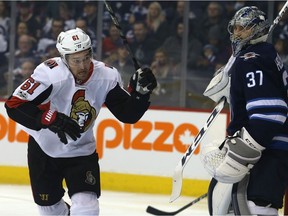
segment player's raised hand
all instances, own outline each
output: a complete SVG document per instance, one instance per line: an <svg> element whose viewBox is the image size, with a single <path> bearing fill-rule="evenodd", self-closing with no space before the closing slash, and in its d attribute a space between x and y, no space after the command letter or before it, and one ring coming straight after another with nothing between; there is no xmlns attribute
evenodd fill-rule
<svg viewBox="0 0 288 216"><path fill-rule="evenodd" d="M68 143L67 139L66 134L69 135L75 142L81 135L81 129L77 122L75 121L71 118L62 113L60 113L56 111L48 110L49 111L45 111L39 115L39 123L42 128L47 128L58 135L60 141L66 144Z"/></svg>
<svg viewBox="0 0 288 216"><path fill-rule="evenodd" d="M134 91L135 91L143 95L150 93L157 87L157 82L155 77L150 68L145 68L138 70L134 73L130 79L130 83L129 84L128 89L130 93Z"/></svg>

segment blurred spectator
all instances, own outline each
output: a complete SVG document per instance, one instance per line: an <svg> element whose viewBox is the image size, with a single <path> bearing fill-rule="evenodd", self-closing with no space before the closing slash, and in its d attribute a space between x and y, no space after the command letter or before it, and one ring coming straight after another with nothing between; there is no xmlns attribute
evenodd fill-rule
<svg viewBox="0 0 288 216"><path fill-rule="evenodd" d="M15 63L14 68L20 67L20 66L24 61L28 60L32 60L37 61L37 59L35 55L35 50L33 49L35 41L34 38L29 35L25 34L24 34L20 36L18 42L18 48L15 52Z"/></svg>
<svg viewBox="0 0 288 216"><path fill-rule="evenodd" d="M8 60L5 56L8 48L8 42L6 38L5 37L4 32L4 28L2 27L0 27L0 90L2 93L2 89L5 87L6 83L4 79L4 73L7 71L8 67Z"/></svg>
<svg viewBox="0 0 288 216"><path fill-rule="evenodd" d="M8 69L8 63L7 59L5 55L8 50L8 45L9 39L8 37L10 28L10 18L8 15L8 11L9 11L7 7L7 2L3 1L0 1L0 90L1 92L6 90L5 88L6 82L4 79L4 74Z"/></svg>
<svg viewBox="0 0 288 216"><path fill-rule="evenodd" d="M146 16L146 22L150 36L154 38L159 41L159 48L162 43L170 34L170 29L166 20L164 12L159 2L153 1L155 2L150 3L148 8L148 12Z"/></svg>
<svg viewBox="0 0 288 216"><path fill-rule="evenodd" d="M95 34L87 25L87 20L81 17L79 17L76 21L75 23L76 27L80 28L81 29L86 32L89 36L91 40L93 52L93 55L96 56L97 43L97 39Z"/></svg>
<svg viewBox="0 0 288 216"><path fill-rule="evenodd" d="M24 61L31 61L39 63L39 59L35 55L35 50L33 50L33 43L35 43L35 39L29 35L25 34L24 34L19 37L18 42L18 49L14 52L15 60L14 69L20 68ZM1 87L5 88L4 91L6 95L7 88L6 90L7 78L9 75L7 71L8 71L8 61L9 57L11 54L10 53L6 53L4 61L6 63L6 67L3 67L0 72L1 80L0 79ZM3 93L1 89L1 94Z"/></svg>
<svg viewBox="0 0 288 216"><path fill-rule="evenodd" d="M84 3L83 12L82 17L86 19L87 21L87 26L93 31L96 36L97 34L97 1L88 1L86 0Z"/></svg>
<svg viewBox="0 0 288 216"><path fill-rule="evenodd" d="M277 38L274 43L274 46L276 50L281 58L285 66L286 70L288 69L288 43L288 39Z"/></svg>
<svg viewBox="0 0 288 216"><path fill-rule="evenodd" d="M180 63L181 63L181 56L183 39L184 27L183 21L178 21L178 23L176 27L175 34L174 36L171 36L165 40L162 46L162 47L168 55L169 59L173 64L175 66ZM200 56L202 52L202 45L201 43L194 35L190 34L189 37L188 42L189 40L188 49L188 57L187 64L189 68L195 68L196 62L198 58L199 54Z"/></svg>
<svg viewBox="0 0 288 216"><path fill-rule="evenodd" d="M75 19L73 19L73 13L72 8L69 8L68 6L68 2L60 2L59 7L59 17L63 19L64 23L64 31L75 28Z"/></svg>
<svg viewBox="0 0 288 216"><path fill-rule="evenodd" d="M217 52L217 57L219 63L219 61L223 62L227 62L229 58L232 54L232 48L231 50L230 40L224 40L223 34L218 26L214 26L209 29L207 37L208 40L207 43L212 45L216 48Z"/></svg>
<svg viewBox="0 0 288 216"><path fill-rule="evenodd" d="M127 89L128 83L129 85L130 77L135 73L135 69L132 61L128 51L123 44L122 46L118 47L117 50L117 59L113 62L110 64L117 68L121 75L123 82L124 88Z"/></svg>
<svg viewBox="0 0 288 216"><path fill-rule="evenodd" d="M162 106L175 104L179 97L179 80L175 76L179 75L179 71L174 71L178 69L178 68L173 66L172 64L163 48L158 48L155 52L154 56L154 60L151 64L150 69L151 67L152 71L157 79L157 87L153 90L153 94L151 96L151 100L154 105L162 105Z"/></svg>
<svg viewBox="0 0 288 216"><path fill-rule="evenodd" d="M224 13L227 19L227 20L231 20L237 10L236 9L235 5L236 5L235 1L226 1L224 2L223 3Z"/></svg>
<svg viewBox="0 0 288 216"><path fill-rule="evenodd" d="M58 51L56 47L56 43L51 43L51 44L47 46L45 51L43 55L39 58L41 58L40 61L43 62L51 58L53 58L57 56L60 56Z"/></svg>
<svg viewBox="0 0 288 216"><path fill-rule="evenodd" d="M148 30L146 24L143 22L135 22L133 26L133 36L134 34L133 40L130 44L132 51L134 54L137 60L143 65L150 65L152 62L155 50L158 48L158 41L153 38L154 37L149 37Z"/></svg>
<svg viewBox="0 0 288 216"><path fill-rule="evenodd" d="M7 37L6 39L4 27L0 26L0 56L2 52L2 54L5 54L7 52L8 44Z"/></svg>
<svg viewBox="0 0 288 216"><path fill-rule="evenodd" d="M202 57L199 58L197 62L197 67L200 69L204 70L208 70L212 72L213 73L215 69L216 65L218 61L217 56L217 48L214 46L210 44L206 44L203 48L203 52Z"/></svg>
<svg viewBox="0 0 288 216"><path fill-rule="evenodd" d="M111 52L109 56L105 58L101 58L103 59L103 63L104 62L109 65L110 65L114 64L112 63L118 60L118 52L116 51L112 52Z"/></svg>
<svg viewBox="0 0 288 216"><path fill-rule="evenodd" d="M13 70L13 89L14 89L20 85L22 83L28 78L31 76L36 66L34 60L24 60L19 67ZM8 81L8 73L9 72L5 73L5 79L7 83Z"/></svg>
<svg viewBox="0 0 288 216"><path fill-rule="evenodd" d="M7 8L7 2L3 1L0 1L0 26L3 27L3 34L6 39L8 38L10 27L10 19L8 11L9 11L9 8Z"/></svg>
<svg viewBox="0 0 288 216"><path fill-rule="evenodd" d="M122 46L123 43L121 37L120 39L120 35L119 31L114 24L111 24L109 28L109 32L108 36L104 37L103 41L102 42L102 57L105 58L109 57L113 52L117 52L118 47Z"/></svg>
<svg viewBox="0 0 288 216"><path fill-rule="evenodd" d="M59 34L63 31L64 31L64 23L63 19L59 18L55 18L53 19L52 20L52 26L49 32L48 32L38 41L37 52L40 57L45 54L46 47L52 44L56 44L57 38Z"/></svg>
<svg viewBox="0 0 288 216"><path fill-rule="evenodd" d="M16 25L20 22L26 22L27 24L29 33L35 38L40 38L41 34L41 29L42 29L41 25L38 21L33 13L33 9L31 3L28 1L22 1L18 3L19 9L19 13L16 19Z"/></svg>
<svg viewBox="0 0 288 216"><path fill-rule="evenodd" d="M135 0L137 1L133 1L129 2L129 9L128 11L123 18L121 25L123 24L124 28L124 32L126 33L126 37L128 40L129 41L133 36L133 26L135 22L144 22L148 11L148 6L149 2L148 1L140 0Z"/></svg>
<svg viewBox="0 0 288 216"><path fill-rule="evenodd" d="M26 22L21 22L23 21L19 22L17 26L16 27L15 45L15 49L16 49L20 48L18 46L19 37L22 35L28 35L32 38L34 42L33 43L33 49L36 49L37 47L37 39L35 38L30 34L29 35L28 27Z"/></svg>
<svg viewBox="0 0 288 216"><path fill-rule="evenodd" d="M171 23L171 32L174 32L177 27L177 26L180 21L184 22L183 15L184 17L185 1L183 0L178 0L176 4L176 8L175 12L174 17Z"/></svg>
<svg viewBox="0 0 288 216"><path fill-rule="evenodd" d="M160 48L156 50L154 56L154 60L151 65L150 67L158 81L158 79L159 79L171 77L176 76L175 71L173 71L173 66L167 55L164 48Z"/></svg>
<svg viewBox="0 0 288 216"><path fill-rule="evenodd" d="M144 21L146 16L148 12L148 8L147 4L148 4L146 1L142 0L138 0L131 2L130 10L131 14L129 20L130 18L132 22L130 23L134 23L136 21Z"/></svg>
<svg viewBox="0 0 288 216"><path fill-rule="evenodd" d="M237 11L243 7L246 6L246 1L244 0L236 0L234 3L234 10Z"/></svg>
<svg viewBox="0 0 288 216"><path fill-rule="evenodd" d="M201 31L199 33L200 38L199 38L202 42L204 44L208 43L208 39L207 36L209 31L213 26L217 26L222 34L222 36L223 40L228 41L229 37L229 35L227 31L227 27L229 20L225 18L223 11L223 7L221 6L220 2L216 2L214 1L209 3L206 9L206 13L204 17L200 23L199 27Z"/></svg>
<svg viewBox="0 0 288 216"><path fill-rule="evenodd" d="M27 23L25 22L21 22L23 21L19 22L16 28L17 28L16 31L16 38L24 34L29 34L28 29Z"/></svg>
<svg viewBox="0 0 288 216"><path fill-rule="evenodd" d="M132 2L130 8L131 13L135 14L139 14L144 18L146 15L148 11L147 2L146 2L143 0L136 0Z"/></svg>
<svg viewBox="0 0 288 216"><path fill-rule="evenodd" d="M176 3L176 9L171 22L170 28L171 33L175 32L175 29L177 29L177 26L179 22L184 22L184 17L185 1L183 0L178 0ZM188 14L189 18L188 23L189 21L189 31L190 33L194 34L194 32L192 33L192 30L195 30L195 24L194 24L196 17L197 19L196 13L194 13L195 7L194 7L195 5L192 6L192 2L190 2L190 9ZM197 6L199 3L200 2L197 2Z"/></svg>

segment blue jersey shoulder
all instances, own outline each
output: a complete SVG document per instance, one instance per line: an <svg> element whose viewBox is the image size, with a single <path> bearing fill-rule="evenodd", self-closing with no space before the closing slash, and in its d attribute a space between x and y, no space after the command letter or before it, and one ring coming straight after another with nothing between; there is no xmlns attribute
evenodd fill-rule
<svg viewBox="0 0 288 216"><path fill-rule="evenodd" d="M249 63L256 61L261 63L261 61L263 62L267 62L267 60L274 60L276 57L277 53L273 45L269 43L265 42L261 43L260 43L253 45L251 45L244 50L240 52L237 58L237 61L246 62L251 62Z"/></svg>

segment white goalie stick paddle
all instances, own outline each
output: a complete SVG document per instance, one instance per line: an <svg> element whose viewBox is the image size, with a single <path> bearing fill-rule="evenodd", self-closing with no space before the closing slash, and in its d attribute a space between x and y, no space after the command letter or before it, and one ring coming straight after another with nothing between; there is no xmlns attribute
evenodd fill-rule
<svg viewBox="0 0 288 216"><path fill-rule="evenodd" d="M146 210L146 212L151 214L154 215L175 215L181 212L191 206L197 203L206 197L207 197L208 194L206 193L202 195L189 203L177 210L172 212L168 212L157 209L151 206L148 206Z"/></svg>
<svg viewBox="0 0 288 216"><path fill-rule="evenodd" d="M200 142L211 126L220 112L221 112L224 107L226 100L224 96L219 102L212 112L202 128L201 129L195 138L192 144L189 146L184 155L176 167L173 175L172 192L170 199L170 202L172 202L178 198L180 196L182 187L182 178L183 170L185 166L191 157L193 153L200 143Z"/></svg>

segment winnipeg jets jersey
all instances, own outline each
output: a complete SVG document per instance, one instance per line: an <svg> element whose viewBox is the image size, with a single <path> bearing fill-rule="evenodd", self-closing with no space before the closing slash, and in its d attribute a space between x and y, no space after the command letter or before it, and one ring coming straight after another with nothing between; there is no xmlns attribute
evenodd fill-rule
<svg viewBox="0 0 288 216"><path fill-rule="evenodd" d="M52 157L70 157L87 155L91 154L95 151L96 145L93 130L94 123L98 115L103 104L105 103L115 116L124 122L129 122L130 115L135 118L131 122L136 121L142 116L149 106L147 100L143 101L139 100L130 99L131 97L121 86L122 81L116 68L106 66L104 63L93 60L90 67L90 77L84 83L78 84L73 75L58 56L41 64L37 67L31 77L16 89L13 94L6 102L6 108L9 116L24 126L23 129L34 138L44 152ZM80 125L82 133L80 138L74 141L67 135L68 143L67 146L60 142L57 135L48 129L35 130L35 126L32 125L36 118L33 112L37 112L37 109L45 110L50 109L63 113L75 120ZM142 108L134 107L143 104ZM131 107L132 111L126 107Z"/></svg>
<svg viewBox="0 0 288 216"><path fill-rule="evenodd" d="M231 110L231 122L228 128L229 135L233 135L238 130L245 127L256 141L267 148L284 149L288 150L288 135L287 106L288 98L287 94L288 88L288 74L283 65L281 59L272 45L266 42L250 46L239 54L231 70L230 106Z"/></svg>

